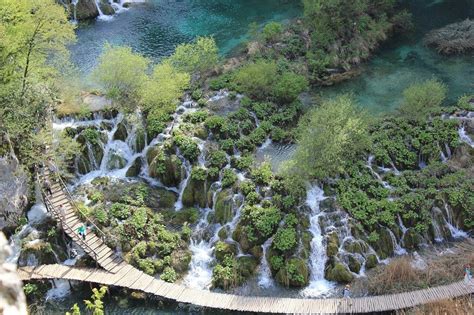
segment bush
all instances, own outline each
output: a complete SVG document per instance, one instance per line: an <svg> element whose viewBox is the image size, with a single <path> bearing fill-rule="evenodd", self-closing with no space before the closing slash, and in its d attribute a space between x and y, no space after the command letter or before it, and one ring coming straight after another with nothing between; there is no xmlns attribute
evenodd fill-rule
<svg viewBox="0 0 474 315"><path fill-rule="evenodd" d="M271 181L273 176L273 172L272 172L270 163L266 162L264 162L258 167L254 167L251 171L251 177L254 182L260 185L269 185Z"/></svg>
<svg viewBox="0 0 474 315"><path fill-rule="evenodd" d="M181 44L177 46L175 52L166 60L169 62L175 67L180 70L189 73L204 72L209 70L216 66L219 60L218 52L218 48L213 37L198 37L196 41L192 43Z"/></svg>
<svg viewBox="0 0 474 315"><path fill-rule="evenodd" d="M273 89L273 95L279 103L290 103L294 101L300 94L308 88L308 82L304 76L290 72L285 72L279 77Z"/></svg>
<svg viewBox="0 0 474 315"><path fill-rule="evenodd" d="M200 152L199 148L196 142L190 138L183 135L178 135L173 138L174 142L180 150L183 156L191 162L196 161L200 153Z"/></svg>
<svg viewBox="0 0 474 315"><path fill-rule="evenodd" d="M229 169L224 169L223 173L222 182L222 187L225 188L233 186L237 180L237 176L233 170Z"/></svg>
<svg viewBox="0 0 474 315"><path fill-rule="evenodd" d="M268 22L264 27L262 31L262 34L263 38L266 42L270 42L276 40L278 36L282 33L283 29L281 23L275 22Z"/></svg>
<svg viewBox="0 0 474 315"><path fill-rule="evenodd" d="M109 211L112 216L113 217L120 220L124 220L128 218L131 214L131 212L129 206L125 204L117 203L113 203Z"/></svg>
<svg viewBox="0 0 474 315"><path fill-rule="evenodd" d="M245 65L238 70L234 76L234 80L240 91L252 97L259 99L261 99L271 94L277 75L277 66L275 62L271 61L258 60L256 62Z"/></svg>
<svg viewBox="0 0 474 315"><path fill-rule="evenodd" d="M176 281L177 279L177 275L175 270L171 267L166 267L163 271L161 275L160 274L160 279L164 281L172 283Z"/></svg>
<svg viewBox="0 0 474 315"><path fill-rule="evenodd" d="M225 152L221 150L215 150L210 152L207 158L207 162L210 167L216 167L220 169L220 168L224 167L227 163L227 156Z"/></svg>
<svg viewBox="0 0 474 315"><path fill-rule="evenodd" d="M403 92L404 96L404 101L400 107L400 111L403 116L411 120L425 120L429 112L440 106L446 97L447 91L446 85L435 79L431 79L419 84L412 85Z"/></svg>
<svg viewBox="0 0 474 315"><path fill-rule="evenodd" d="M274 237L274 239L272 243L274 248L281 251L282 252L287 252L293 249L294 249L297 244L297 239L296 232L295 228L291 227L287 227L285 228L279 228L277 232Z"/></svg>

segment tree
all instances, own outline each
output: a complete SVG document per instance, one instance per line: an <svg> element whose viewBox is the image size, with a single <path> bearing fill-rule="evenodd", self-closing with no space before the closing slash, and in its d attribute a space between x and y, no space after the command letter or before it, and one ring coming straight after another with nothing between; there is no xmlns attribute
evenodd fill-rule
<svg viewBox="0 0 474 315"><path fill-rule="evenodd" d="M298 95L308 88L308 83L307 79L303 76L292 72L286 72L279 76L274 88L273 94L278 101L284 103L290 103L296 99Z"/></svg>
<svg viewBox="0 0 474 315"><path fill-rule="evenodd" d="M234 78L235 83L239 86L240 90L252 97L258 98L262 98L267 95L271 94L276 77L278 74L278 69L276 63L272 61L259 60L255 62L247 64L242 67L235 73Z"/></svg>
<svg viewBox="0 0 474 315"><path fill-rule="evenodd" d="M75 304L71 307L71 312L66 312L66 315L81 315L80 309L77 303Z"/></svg>
<svg viewBox="0 0 474 315"><path fill-rule="evenodd" d="M429 112L439 107L446 98L447 88L445 84L435 79L431 79L424 82L412 85L403 92L404 100L399 110L402 115L411 120L425 120L429 114Z"/></svg>
<svg viewBox="0 0 474 315"><path fill-rule="evenodd" d="M92 74L105 90L108 96L131 109L139 102L139 93L147 80L146 71L149 65L149 60L139 54L133 52L131 48L126 46L120 47L113 47L107 44L105 49L100 57L98 65Z"/></svg>
<svg viewBox="0 0 474 315"><path fill-rule="evenodd" d="M107 291L107 286L103 286L99 288L100 289L94 288L92 289L93 293L91 297L91 300L84 300L85 306L86 304L86 309L91 311L93 315L103 315L105 314L104 309L104 305L102 300L105 295Z"/></svg>
<svg viewBox="0 0 474 315"><path fill-rule="evenodd" d="M0 131L13 147L20 160L26 164L31 162L27 158L38 153L38 143L33 139L32 135L45 125L49 114L56 102L58 90L55 86L59 73L58 68L66 64L68 57L67 45L75 40L74 27L68 20L66 12L62 6L56 4L54 0L35 1L27 0L2 0L0 4Z"/></svg>
<svg viewBox="0 0 474 315"><path fill-rule="evenodd" d="M370 137L368 131L368 118L365 113L356 107L352 99L346 94L335 99L326 101L319 107L312 110L303 118L298 145L294 158L288 167L287 172L292 172L308 179L316 178L322 179L340 174L344 172L346 166L357 159L370 145Z"/></svg>
<svg viewBox="0 0 474 315"><path fill-rule="evenodd" d="M169 109L174 110L177 101L184 91L189 86L190 78L189 74L187 73L177 71L170 63L165 62L154 67L153 73L143 86L141 93L142 104L143 104L145 108L150 109L157 106Z"/></svg>
<svg viewBox="0 0 474 315"><path fill-rule="evenodd" d="M262 31L262 35L264 40L268 42L274 41L277 37L277 36L281 34L283 30L281 23L275 22L268 22L264 27Z"/></svg>
<svg viewBox="0 0 474 315"><path fill-rule="evenodd" d="M190 73L190 74L206 72L216 66L219 60L218 49L214 39L211 37L200 37L193 43L182 44L177 46L174 54L169 57L168 60L174 67L180 71Z"/></svg>

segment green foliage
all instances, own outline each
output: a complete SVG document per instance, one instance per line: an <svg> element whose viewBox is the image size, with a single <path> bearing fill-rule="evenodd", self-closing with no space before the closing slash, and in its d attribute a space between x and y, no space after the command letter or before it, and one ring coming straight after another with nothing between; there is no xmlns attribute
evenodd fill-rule
<svg viewBox="0 0 474 315"><path fill-rule="evenodd" d="M219 60L218 49L214 39L211 37L198 37L196 41L192 43L178 45L173 55L166 60L171 63L176 68L187 73L206 72L216 66Z"/></svg>
<svg viewBox="0 0 474 315"><path fill-rule="evenodd" d="M128 205L119 203L113 203L110 209L110 215L115 218L120 220L124 220L128 218L131 214L130 208Z"/></svg>
<svg viewBox="0 0 474 315"><path fill-rule="evenodd" d="M262 34L263 38L266 42L270 42L276 40L278 36L282 33L283 29L281 23L275 22L268 22L264 27L262 31Z"/></svg>
<svg viewBox="0 0 474 315"><path fill-rule="evenodd" d="M164 281L172 283L176 281L177 279L177 275L175 270L171 267L166 267L163 271L161 275L160 274L160 279Z"/></svg>
<svg viewBox="0 0 474 315"><path fill-rule="evenodd" d="M33 296L37 294L38 290L38 286L36 284L32 283L26 283L23 287L24 292L27 297L29 296Z"/></svg>
<svg viewBox="0 0 474 315"><path fill-rule="evenodd" d="M251 170L251 174L250 175L252 179L256 184L263 185L269 185L273 176L273 172L272 172L270 163L266 162L263 162L259 167L255 167Z"/></svg>
<svg viewBox="0 0 474 315"><path fill-rule="evenodd" d="M107 44L101 56L100 56L98 65L93 74L98 83L104 88L108 96L113 99L120 102L129 110L133 110L132 105L128 102L137 103L139 99L139 92L147 80L146 71L149 65L149 60L139 54L133 52L130 47L113 47Z"/></svg>
<svg viewBox="0 0 474 315"><path fill-rule="evenodd" d="M435 79L431 79L421 83L412 85L403 92L404 96L404 101L400 107L400 111L403 116L411 120L424 121L430 112L437 109L442 103L446 97L447 91L446 85Z"/></svg>
<svg viewBox="0 0 474 315"><path fill-rule="evenodd" d="M193 167L191 174L191 179L198 181L205 181L207 178L207 171L205 168L199 167Z"/></svg>
<svg viewBox="0 0 474 315"><path fill-rule="evenodd" d="M281 251L282 252L286 252L291 250L294 249L297 244L297 237L295 228L291 227L286 227L284 228L279 228L277 232L274 237L272 244L274 248Z"/></svg>
<svg viewBox="0 0 474 315"><path fill-rule="evenodd" d="M231 163L232 161L232 166L238 169L239 170L245 171L250 169L254 163L254 159L252 155L244 155L238 158L232 157Z"/></svg>
<svg viewBox="0 0 474 315"><path fill-rule="evenodd" d="M91 296L91 300L84 300L85 306L86 304L86 309L90 311L92 315L103 315L105 314L104 309L104 304L102 300L105 295L107 291L107 287L103 286L99 288L101 289L94 288L92 289L93 295Z"/></svg>
<svg viewBox="0 0 474 315"><path fill-rule="evenodd" d="M215 150L210 152L207 158L207 162L210 167L216 167L220 169L220 168L224 167L227 162L227 156L225 152L220 150Z"/></svg>
<svg viewBox="0 0 474 315"><path fill-rule="evenodd" d="M304 91L308 88L308 83L307 79L303 76L292 72L284 72L278 79L273 89L273 94L278 102L283 103L290 103L294 101L298 96L298 95Z"/></svg>
<svg viewBox="0 0 474 315"><path fill-rule="evenodd" d="M71 307L70 312L66 312L65 315L81 315L80 309L77 303L76 303Z"/></svg>
<svg viewBox="0 0 474 315"><path fill-rule="evenodd" d="M222 182L222 187L225 188L233 186L237 180L237 176L233 170L231 169L224 169L223 173Z"/></svg>
<svg viewBox="0 0 474 315"><path fill-rule="evenodd" d="M255 62L247 64L240 68L236 73L234 77L235 82L241 91L249 96L261 99L267 95L270 95L273 89L273 85L277 76L277 66L275 62L269 61L259 60Z"/></svg>
<svg viewBox="0 0 474 315"><path fill-rule="evenodd" d="M177 135L173 137L174 144L175 143L180 150L184 157L190 161L196 161L199 155L201 153L197 144L192 138L182 135Z"/></svg>
<svg viewBox="0 0 474 315"><path fill-rule="evenodd" d="M281 218L281 214L279 208L271 207L265 208L258 206L245 206L242 210L242 220L249 223L245 227L249 238L255 237L256 238L266 239L273 234ZM258 234L253 233L254 231Z"/></svg>
<svg viewBox="0 0 474 315"><path fill-rule="evenodd" d="M295 153L293 164L290 168L290 173L294 172L305 178L317 178L322 179L342 173L348 165L359 157L370 146L370 140L368 130L368 120L363 112L357 108L349 96L342 96L336 99L324 102L321 106L310 111L301 123L301 134L299 138L299 145Z"/></svg>

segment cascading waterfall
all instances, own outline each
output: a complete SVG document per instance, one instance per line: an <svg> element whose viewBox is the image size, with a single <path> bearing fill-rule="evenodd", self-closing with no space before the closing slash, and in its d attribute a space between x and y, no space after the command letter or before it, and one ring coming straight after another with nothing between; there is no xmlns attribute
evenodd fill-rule
<svg viewBox="0 0 474 315"><path fill-rule="evenodd" d="M191 179L192 167L191 163L187 160L182 155L179 149L177 149L177 154L178 158L182 161L185 168L185 171L186 175L184 180L179 184L179 189L178 187L179 193L178 198L174 206L176 211L180 210L184 207L183 206L182 200L185 189L187 187L190 180Z"/></svg>
<svg viewBox="0 0 474 315"><path fill-rule="evenodd" d="M311 241L310 268L310 281L308 286L302 291L302 295L308 297L317 297L328 293L333 287L332 283L324 279L324 273L326 261L327 259L325 246L323 244L323 237L319 223L319 219L322 214L320 211L320 202L325 199L324 192L319 186L313 186L308 189L306 204L311 208L310 227L309 231L313 234L313 238Z"/></svg>
<svg viewBox="0 0 474 315"><path fill-rule="evenodd" d="M385 188L390 190L392 189L391 185L390 185L385 181L382 178L373 168L372 164L374 157L375 156L371 155L368 158L367 163L367 167L375 177L382 185Z"/></svg>
<svg viewBox="0 0 474 315"><path fill-rule="evenodd" d="M439 243L444 241L444 238L442 234L441 229L438 224L434 216L432 216L432 225L434 234L434 238L435 242Z"/></svg>
<svg viewBox="0 0 474 315"><path fill-rule="evenodd" d="M450 208L446 202L445 201L444 206L446 213L446 218L443 216L445 223L450 231L453 238L464 238L469 237L467 233L461 230L454 224L452 212Z"/></svg>
<svg viewBox="0 0 474 315"><path fill-rule="evenodd" d="M218 234L219 225L209 226L208 217L210 212L214 211L217 195L221 190L221 186L220 182L216 182L211 189L214 189L213 198L213 208L207 208L202 210L204 213L201 219L195 228L191 240L189 248L192 253L192 257L189 271L184 280L186 286L197 289L209 289L212 283L212 271L211 264L214 259L213 254L214 248L213 244L219 240ZM207 242L203 237L203 236L208 228L212 228L212 238Z"/></svg>
<svg viewBox="0 0 474 315"><path fill-rule="evenodd" d="M395 254L400 256L401 255L405 255L407 252L398 242L392 230L388 228L386 228L391 238L392 244L394 251Z"/></svg>
<svg viewBox="0 0 474 315"><path fill-rule="evenodd" d="M464 126L462 126L458 129L458 133L461 140L462 141L466 143L471 147L474 148L474 142L469 136L466 132Z"/></svg>
<svg viewBox="0 0 474 315"><path fill-rule="evenodd" d="M79 2L79 0L72 0L71 4L73 5L73 22L76 23L77 23L77 5Z"/></svg>
<svg viewBox="0 0 474 315"><path fill-rule="evenodd" d="M258 283L259 287L266 289L271 287L274 285L274 281L272 277L270 267L267 260L267 255L268 249L271 245L273 240L273 238L269 238L262 246L262 255L260 267L259 272Z"/></svg>

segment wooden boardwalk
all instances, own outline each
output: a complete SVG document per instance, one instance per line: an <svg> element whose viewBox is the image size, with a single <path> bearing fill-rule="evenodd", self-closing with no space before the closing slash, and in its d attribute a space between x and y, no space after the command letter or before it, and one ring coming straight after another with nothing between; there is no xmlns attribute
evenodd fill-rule
<svg viewBox="0 0 474 315"><path fill-rule="evenodd" d="M77 235L76 229L83 223L75 213L75 205L64 183L60 181L52 186L52 196L45 196L45 202L49 210L62 225L68 235L79 245L94 258L103 269L81 268L55 264L32 267L24 267L18 268L18 274L22 280L48 279L62 279L91 282L106 285L111 285L145 292L179 302L217 309L254 312L277 313L326 314L363 313L388 311L408 308L441 300L463 296L474 293L474 281L467 283L462 281L448 285L397 294L347 299L332 298L328 299L313 299L270 297L244 296L206 291L188 288L182 285L168 283L146 274L113 255L113 251L96 235L90 232L85 241ZM66 210L64 216L60 214L58 208L61 203ZM50 177L47 171L43 174L43 179Z"/></svg>

